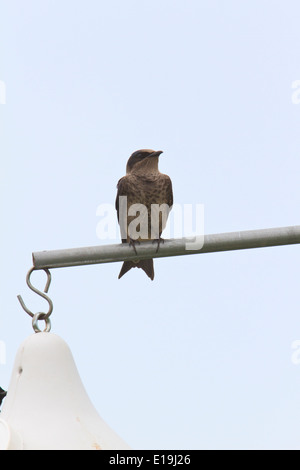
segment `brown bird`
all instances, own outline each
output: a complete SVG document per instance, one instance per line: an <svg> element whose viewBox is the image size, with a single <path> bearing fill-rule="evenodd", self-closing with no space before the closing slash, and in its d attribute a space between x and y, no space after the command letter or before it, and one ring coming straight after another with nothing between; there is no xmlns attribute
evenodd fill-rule
<svg viewBox="0 0 300 470"><path fill-rule="evenodd" d="M117 186L118 190L116 200L116 207L121 233L122 243L128 243L133 246L136 254L137 252L134 244L150 240L157 241L157 251L162 241L161 235L166 225L168 216L173 204L173 199L172 182L168 175L160 173L158 166L159 156L164 152L147 149L143 149L135 152L131 155L127 163L126 170L126 175L119 180ZM119 275L119 279L132 268L136 267L142 268L152 281L154 278L153 258L148 260L128 261L124 262Z"/></svg>

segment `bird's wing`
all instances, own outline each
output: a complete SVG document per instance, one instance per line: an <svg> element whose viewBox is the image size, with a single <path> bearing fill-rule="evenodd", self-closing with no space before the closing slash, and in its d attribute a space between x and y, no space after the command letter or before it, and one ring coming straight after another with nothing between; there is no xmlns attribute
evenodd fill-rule
<svg viewBox="0 0 300 470"><path fill-rule="evenodd" d="M170 209L170 211L173 205L173 195L172 182L169 176L165 175L166 177L167 195L168 202L166 203L169 205Z"/></svg>
<svg viewBox="0 0 300 470"><path fill-rule="evenodd" d="M169 205L170 211L173 205L173 195L172 182L169 176L164 174L162 174L161 176L163 183L162 182L163 190L163 191L165 195L165 200L164 202Z"/></svg>
<svg viewBox="0 0 300 470"><path fill-rule="evenodd" d="M115 207L117 212L118 221L120 226L122 242L127 242L127 202L125 198L122 201L122 197L128 197L130 192L128 177L124 176L118 181L117 188L117 194L115 203Z"/></svg>
<svg viewBox="0 0 300 470"><path fill-rule="evenodd" d="M159 213L159 237L160 237L163 230L165 229L168 217L173 205L173 197L172 182L169 176L163 174L161 178L161 195L162 197L161 202L163 206L164 206L161 213ZM158 210L161 211L161 209Z"/></svg>

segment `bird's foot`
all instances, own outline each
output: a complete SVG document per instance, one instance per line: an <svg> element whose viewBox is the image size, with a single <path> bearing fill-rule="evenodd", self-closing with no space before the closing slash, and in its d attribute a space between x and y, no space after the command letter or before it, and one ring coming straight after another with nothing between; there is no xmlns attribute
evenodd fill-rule
<svg viewBox="0 0 300 470"><path fill-rule="evenodd" d="M164 243L164 239L160 237L158 238L153 240L152 243L154 243L152 244L157 243L157 247L156 252L157 253L159 249L161 242L162 244Z"/></svg>
<svg viewBox="0 0 300 470"><path fill-rule="evenodd" d="M132 246L134 250L136 255L137 255L137 251L135 246L136 242L138 244L140 244L140 242L141 241L137 240L130 238L129 245L130 246Z"/></svg>

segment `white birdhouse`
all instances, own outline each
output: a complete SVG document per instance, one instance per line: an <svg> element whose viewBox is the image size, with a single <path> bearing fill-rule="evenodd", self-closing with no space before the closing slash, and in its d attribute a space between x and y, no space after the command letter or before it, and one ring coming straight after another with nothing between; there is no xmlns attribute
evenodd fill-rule
<svg viewBox="0 0 300 470"><path fill-rule="evenodd" d="M0 416L0 450L20 449L29 450L129 450L128 446L101 418L92 404L85 390L80 378L71 352L68 346L59 336L49 333L40 333L32 335L25 340L18 350L8 391Z"/></svg>

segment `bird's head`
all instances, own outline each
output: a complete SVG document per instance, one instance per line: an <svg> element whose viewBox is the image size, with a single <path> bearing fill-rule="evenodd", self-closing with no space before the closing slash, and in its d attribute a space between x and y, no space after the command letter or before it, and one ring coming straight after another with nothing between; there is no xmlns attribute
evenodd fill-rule
<svg viewBox="0 0 300 470"><path fill-rule="evenodd" d="M161 153L164 153L161 151L156 151L149 149L140 149L142 150L135 151L130 157L127 163L126 170L126 174L133 173L147 173L158 172L158 160Z"/></svg>

